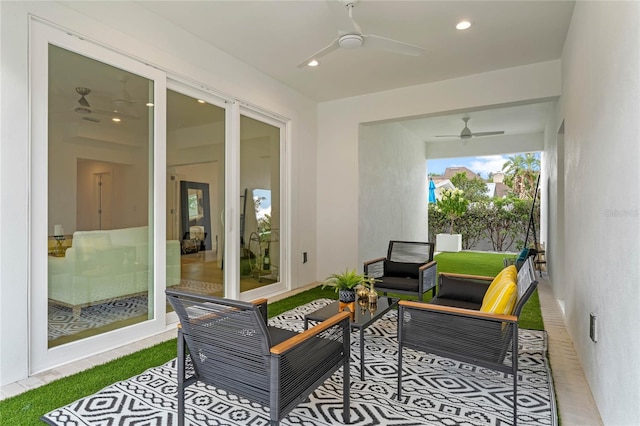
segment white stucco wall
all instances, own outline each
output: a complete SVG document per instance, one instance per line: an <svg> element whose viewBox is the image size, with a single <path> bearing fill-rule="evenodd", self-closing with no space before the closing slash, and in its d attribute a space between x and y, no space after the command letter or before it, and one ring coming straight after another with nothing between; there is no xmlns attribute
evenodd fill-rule
<svg viewBox="0 0 640 426"><path fill-rule="evenodd" d="M443 112L536 100L550 100L560 95L560 60L480 74L439 82L388 91L318 104L318 202L318 276L322 277L344 268L344 264L355 265L359 263L359 208L357 204L359 187L358 152L360 123L395 120L405 117L414 117ZM542 147L542 138L536 140L537 146Z"/></svg>
<svg viewBox="0 0 640 426"><path fill-rule="evenodd" d="M361 126L360 133L358 166L359 178L358 206L359 210L359 256L357 265L346 265L362 270L364 261L386 256L389 240L420 241L427 241L427 203L428 199L426 173L425 144L411 133L397 123Z"/></svg>
<svg viewBox="0 0 640 426"><path fill-rule="evenodd" d="M316 103L223 52L208 45L182 30L149 13L138 4L127 2L26 2L0 2L0 62L1 66L0 83L0 141L0 227L2 234L0 247L0 385L6 384L27 377L29 352L30 225L29 220L30 173L29 68L28 47L30 14L80 34L90 39L168 71L185 81L196 82L219 93L238 99L290 119L287 152L291 166L286 172L287 183L291 186L290 203L290 218L291 228L289 249L293 258L289 280L293 288L316 280L316 258L313 252L316 245L316 164L315 154L317 119ZM309 262L303 265L301 255L302 250L310 251Z"/></svg>
<svg viewBox="0 0 640 426"><path fill-rule="evenodd" d="M604 423L608 425L636 425L640 416L640 331L638 325L638 305L640 301L640 92L640 2L577 2L562 56L562 79L563 93L557 123L564 119L566 252L565 291L566 322ZM594 344L589 337L589 312L598 314L599 341Z"/></svg>
<svg viewBox="0 0 640 426"><path fill-rule="evenodd" d="M547 263L547 272L554 294L563 310L564 304L566 283L564 279L565 263L565 211L564 207L565 193L564 158L564 129L558 109L558 104L555 104L549 116L545 130L545 146L543 154L543 172L541 176L541 182L545 189L541 203L541 212L546 212L546 232L541 232L541 237L544 237Z"/></svg>

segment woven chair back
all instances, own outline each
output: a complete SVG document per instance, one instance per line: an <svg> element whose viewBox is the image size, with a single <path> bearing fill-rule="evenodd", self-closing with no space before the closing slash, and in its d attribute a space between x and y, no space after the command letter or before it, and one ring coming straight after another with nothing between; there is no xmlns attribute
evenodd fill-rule
<svg viewBox="0 0 640 426"><path fill-rule="evenodd" d="M205 299L198 296L174 291L167 291L168 299L178 315L196 377L201 381L248 397L265 405L269 405L270 344L268 331L262 315L257 305L225 299L209 297Z"/></svg>
<svg viewBox="0 0 640 426"><path fill-rule="evenodd" d="M392 241L390 241L388 249L387 260L395 262L418 263L423 264L433 260L435 244L427 242Z"/></svg>

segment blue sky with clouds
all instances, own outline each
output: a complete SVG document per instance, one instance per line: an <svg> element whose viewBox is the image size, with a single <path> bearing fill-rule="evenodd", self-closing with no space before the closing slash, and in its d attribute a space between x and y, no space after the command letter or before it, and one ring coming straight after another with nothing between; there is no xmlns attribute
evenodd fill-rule
<svg viewBox="0 0 640 426"><path fill-rule="evenodd" d="M484 178L488 177L489 173L493 172L493 173L501 171L504 163L508 161L508 156L504 155L494 155L490 156L471 157L459 158L452 158L432 160L428 160L427 163L428 173L441 174L444 172L447 167L466 167Z"/></svg>
<svg viewBox="0 0 640 426"><path fill-rule="evenodd" d="M502 171L503 166L512 155L493 155L489 156L468 157L460 158L451 158L432 160L427 161L428 174L442 174L447 167L466 167L486 179L491 172L495 173ZM539 159L539 153L537 153L538 157Z"/></svg>

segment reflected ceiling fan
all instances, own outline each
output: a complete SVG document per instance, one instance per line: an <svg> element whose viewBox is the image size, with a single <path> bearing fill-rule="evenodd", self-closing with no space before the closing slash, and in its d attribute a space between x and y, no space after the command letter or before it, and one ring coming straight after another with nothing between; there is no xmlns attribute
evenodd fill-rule
<svg viewBox="0 0 640 426"><path fill-rule="evenodd" d="M128 96L128 92L125 91L120 93L113 99L114 107L102 108L93 107L87 98L92 93L92 89L84 87L76 87L75 91L82 96L78 100L76 106L72 108L72 111L82 116L82 119L88 121L96 123L102 122L100 116L106 116L112 119L115 117L121 117L131 119L138 119L140 118L125 107L127 107L136 102L122 96Z"/></svg>
<svg viewBox="0 0 640 426"><path fill-rule="evenodd" d="M487 136L494 135L500 135L506 133L503 131L499 131L477 132L473 132L469 129L468 124L470 117L463 117L462 119L464 123L464 127L459 135L438 135L435 137L454 137L459 138L463 140L469 139L473 137Z"/></svg>
<svg viewBox="0 0 640 426"><path fill-rule="evenodd" d="M312 55L300 63L297 67L301 68L309 65L313 60L317 60L322 57L340 48L349 49L363 48L364 49L388 51L394 53L413 56L419 56L425 51L422 47L372 34L364 34L360 26L353 17L353 9L359 0L341 0L344 4L348 12L348 16L353 26L354 30L349 32L339 32L339 36L330 44Z"/></svg>

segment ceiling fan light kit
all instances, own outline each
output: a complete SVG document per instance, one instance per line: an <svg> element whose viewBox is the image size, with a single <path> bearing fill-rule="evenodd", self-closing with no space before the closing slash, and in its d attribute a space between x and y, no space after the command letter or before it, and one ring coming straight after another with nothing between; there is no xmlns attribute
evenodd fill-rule
<svg viewBox="0 0 640 426"><path fill-rule="evenodd" d="M362 36L358 34L345 34L338 39L338 43L341 48L352 49L362 47L364 40Z"/></svg>

